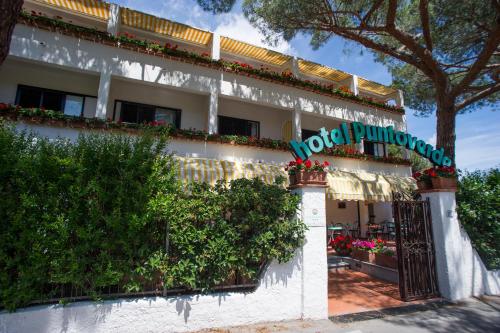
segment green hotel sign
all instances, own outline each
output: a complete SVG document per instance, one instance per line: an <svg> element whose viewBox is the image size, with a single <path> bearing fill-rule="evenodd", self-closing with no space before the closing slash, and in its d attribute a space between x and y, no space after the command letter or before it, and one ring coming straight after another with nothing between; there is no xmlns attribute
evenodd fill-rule
<svg viewBox="0 0 500 333"><path fill-rule="evenodd" d="M290 145L295 155L306 161L313 153L319 153L326 148L332 148L336 145L341 145L355 143L360 143L362 139L374 142L383 142L404 147L415 152L431 161L434 165L441 166L451 166L452 162L451 158L445 156L443 148L436 149L431 145L409 134L399 131L394 131L394 126L382 127L369 125L365 125L359 122L355 122L351 123L353 139L350 135L348 124L344 122L337 128L327 131L324 127L318 130L318 135L312 136L303 142L298 142L294 140L290 141Z"/></svg>

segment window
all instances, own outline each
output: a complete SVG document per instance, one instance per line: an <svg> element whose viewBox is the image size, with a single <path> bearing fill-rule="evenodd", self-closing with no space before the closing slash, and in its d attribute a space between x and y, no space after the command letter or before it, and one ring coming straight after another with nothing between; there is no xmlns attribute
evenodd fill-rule
<svg viewBox="0 0 500 333"><path fill-rule="evenodd" d="M312 130L302 129L301 133L302 137L302 141L304 141L311 137L318 134L318 133L317 129L316 131Z"/></svg>
<svg viewBox="0 0 500 333"><path fill-rule="evenodd" d="M166 124L170 124L178 128L180 127L180 118L181 110L136 103L121 101L117 101L115 104L115 114L119 112L119 118L122 122L135 123L147 123L155 121Z"/></svg>
<svg viewBox="0 0 500 333"><path fill-rule="evenodd" d="M387 156L386 148L386 144L384 143L376 142L372 142L364 140L363 143L364 152L365 154L374 156L379 157L383 157Z"/></svg>
<svg viewBox="0 0 500 333"><path fill-rule="evenodd" d="M260 123L256 121L252 121L243 119L229 117L223 116L218 116L218 122L219 134L224 135L237 135L250 136L260 138Z"/></svg>
<svg viewBox="0 0 500 333"><path fill-rule="evenodd" d="M82 116L86 98L91 96L87 96L74 94L41 88L19 85L17 91L16 104L28 108L36 108L38 107L48 109L46 110L60 111L67 115L74 116Z"/></svg>

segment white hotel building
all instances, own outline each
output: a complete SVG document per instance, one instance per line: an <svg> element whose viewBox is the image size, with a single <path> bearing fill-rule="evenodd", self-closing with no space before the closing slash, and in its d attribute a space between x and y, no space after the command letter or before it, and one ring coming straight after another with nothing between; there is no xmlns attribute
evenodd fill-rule
<svg viewBox="0 0 500 333"><path fill-rule="evenodd" d="M338 127L340 123L357 121L378 126L393 125L396 130L406 131L405 114L394 107L385 107L297 86L240 72L213 67L181 58L160 56L153 52L82 36L71 29L52 28L21 18L13 33L10 54L0 69L0 102L56 110L69 115L133 123L147 121L164 120L181 129L195 129L212 134L249 136L287 141L307 137L322 127L329 129ZM60 20L78 26L91 28L114 35L130 34L141 40L158 41L159 45L178 45L178 49L206 55L209 59L250 64L255 68L262 67L277 73L290 72L297 78L316 82L336 88L347 87L353 94L365 99L370 98L401 107L404 103L401 92L348 73L241 42L234 39L96 0L25 0L25 12ZM367 223L388 221L392 216L392 193L411 183L409 164L377 158L388 155L387 148L382 144L368 143L351 147L364 154L357 158L326 155L318 155L314 159L330 161L331 167L326 202L327 224L347 224L351 228L361 227L361 235L365 235ZM181 160L181 177L213 181L218 178L226 178L260 176L269 181L292 159L291 151L174 137L169 147ZM27 120L18 120L17 127L30 128L39 134L53 138L58 136L75 138L83 129L45 123L34 123Z"/></svg>

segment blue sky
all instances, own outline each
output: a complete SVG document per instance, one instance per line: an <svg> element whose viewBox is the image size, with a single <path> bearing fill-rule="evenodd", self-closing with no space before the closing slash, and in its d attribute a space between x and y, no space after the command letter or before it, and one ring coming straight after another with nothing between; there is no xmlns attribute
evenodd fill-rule
<svg viewBox="0 0 500 333"><path fill-rule="evenodd" d="M264 44L262 35L250 25L243 15L239 6L235 7L231 13L215 15L203 11L197 4L195 0L162 0L158 1L144 0L116 0L111 2L204 29L217 32L223 35L297 56L336 68L384 84L391 84L391 76L383 65L374 62L372 54L353 42L346 42L339 38L334 38L321 48L315 51L309 46L309 39L305 36L299 36L290 42L283 41L273 48ZM496 107L496 112L491 109L485 109L457 116L457 166L462 169L485 169L496 166L500 166L500 105ZM412 110L407 110L407 119L409 132L431 143L435 143L435 131L436 121L434 115L426 118L414 116Z"/></svg>

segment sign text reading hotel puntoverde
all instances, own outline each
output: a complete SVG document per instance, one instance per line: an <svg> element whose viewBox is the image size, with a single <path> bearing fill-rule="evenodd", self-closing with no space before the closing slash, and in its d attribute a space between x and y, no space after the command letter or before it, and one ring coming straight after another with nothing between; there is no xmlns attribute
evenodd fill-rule
<svg viewBox="0 0 500 333"><path fill-rule="evenodd" d="M406 133L394 130L393 126L383 127L369 125L365 125L359 122L351 123L354 142L359 144L362 139L373 142L383 142L400 146L416 152L420 155L428 159L434 164L440 166L451 166L452 161L449 157L445 156L443 148L437 149L421 140ZM306 160L314 153L319 153L326 148L332 148L337 145L351 144L351 139L347 123L343 122L338 128L328 131L324 127L318 130L318 135L314 135L303 142L298 142L294 140L290 141L290 145L293 151L296 156Z"/></svg>

